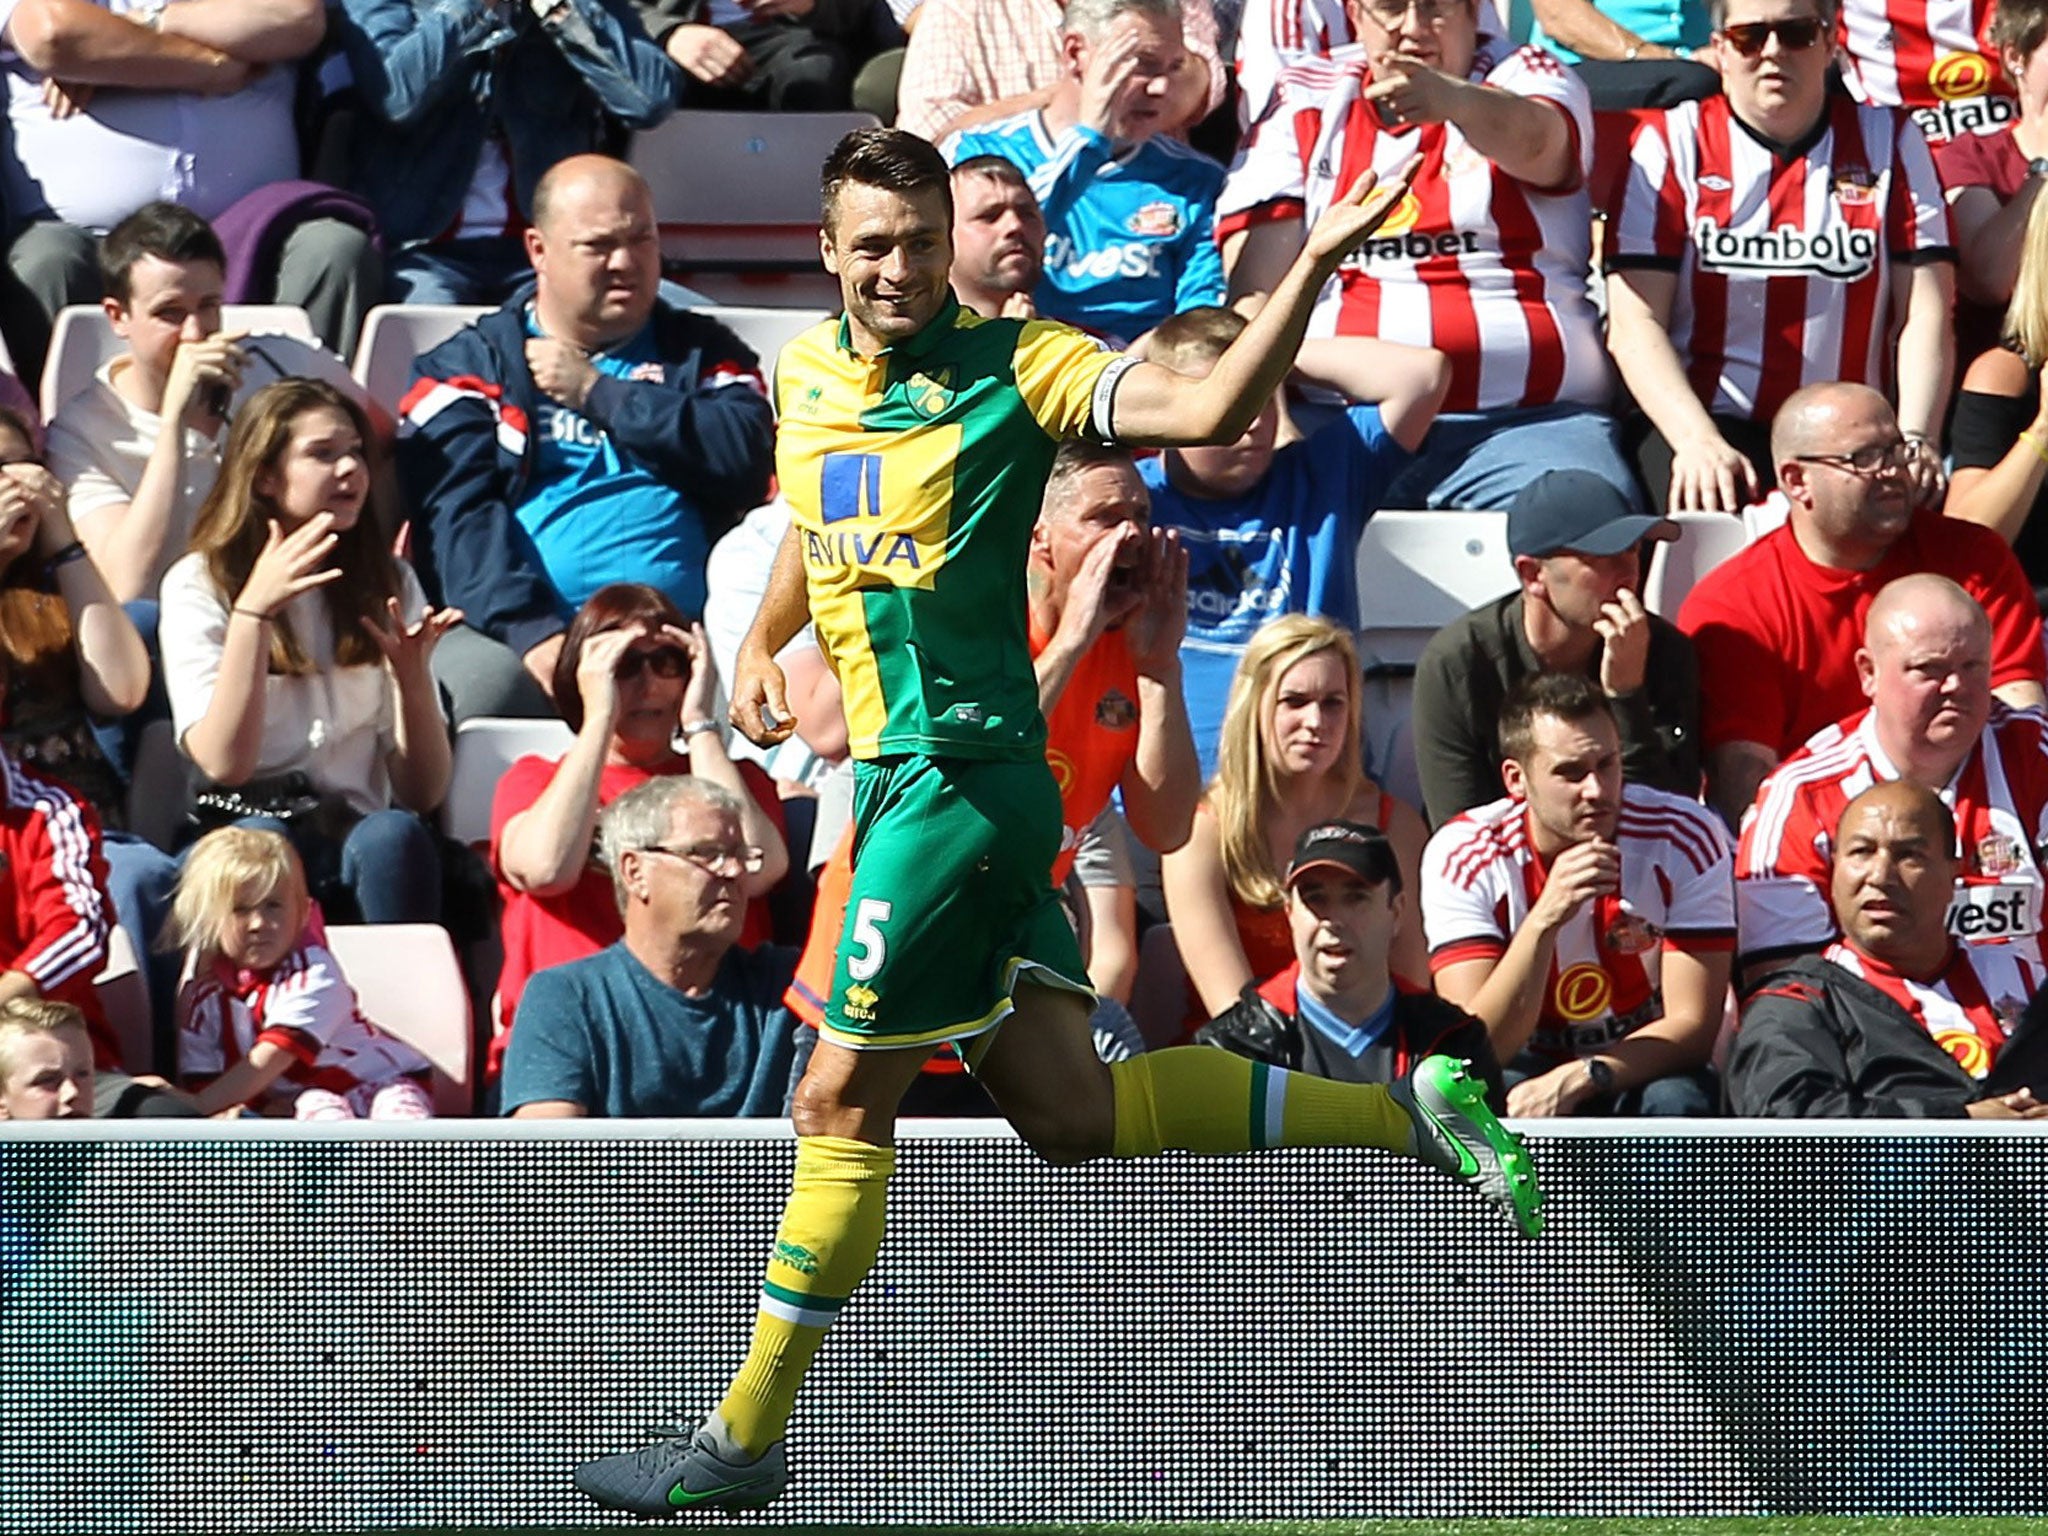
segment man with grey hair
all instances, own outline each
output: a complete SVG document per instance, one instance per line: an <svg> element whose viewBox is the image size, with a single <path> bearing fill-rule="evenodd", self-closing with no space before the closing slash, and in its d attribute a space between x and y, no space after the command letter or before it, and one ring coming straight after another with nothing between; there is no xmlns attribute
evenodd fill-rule
<svg viewBox="0 0 2048 1536"><path fill-rule="evenodd" d="M744 844L740 804L727 789L697 777L660 777L623 795L606 810L600 826L600 855L612 877L625 928L624 938L598 954L538 973L528 983L503 1069L502 1112L518 1118L760 1117L786 1114L797 1062L797 1027L780 1000L794 968L794 951L766 946L750 951L736 947L746 907L741 877L760 866L762 850Z"/></svg>
<svg viewBox="0 0 2048 1536"><path fill-rule="evenodd" d="M1124 344L1180 310L1223 301L1224 274L1211 227L1225 172L1218 164L1166 135L1170 87L1185 58L1179 0L1072 0L1065 10L1061 44L1064 69L1045 104L947 137L940 146L950 165L993 154L1018 164L1043 210L1047 230L1044 268L1035 297L1038 312Z"/></svg>

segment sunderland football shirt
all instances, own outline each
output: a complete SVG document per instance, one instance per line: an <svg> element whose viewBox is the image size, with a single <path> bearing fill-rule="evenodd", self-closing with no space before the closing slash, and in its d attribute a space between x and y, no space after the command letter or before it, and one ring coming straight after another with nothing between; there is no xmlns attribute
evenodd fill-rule
<svg viewBox="0 0 2048 1536"><path fill-rule="evenodd" d="M1617 217L1610 225L1611 269L1642 267L1676 272L1679 281L1668 329L1696 396L1710 411L1765 422L1803 384L1841 380L1889 389L1894 329L1901 319L1890 302L1894 266L1956 259L1943 190L1924 138L1901 114L1832 94L1813 134L1796 146L1774 146L1751 132L1720 95L1645 116L1634 134Z"/></svg>
<svg viewBox="0 0 2048 1536"><path fill-rule="evenodd" d="M1166 136L1120 147L1099 132L1077 124L1054 136L1036 109L949 136L943 150L950 165L984 154L1008 159L1024 173L1043 211L1048 231L1042 276L1034 297L1039 313L1125 344L1183 309L1224 302L1224 272L1213 234L1213 212L1225 173L1216 161Z"/></svg>
<svg viewBox="0 0 2048 1536"><path fill-rule="evenodd" d="M1279 97L1234 164L1216 212L1220 236L1286 217L1313 222L1369 168L1386 179L1414 153L1423 157L1413 185L1374 235L1347 259L1318 296L1308 331L1314 337L1362 335L1443 350L1452 367L1445 411L1466 412L1567 402L1604 406L1611 383L1597 316L1586 291L1592 217L1585 182L1591 168L1593 129L1587 88L1552 55L1482 37L1469 79L1547 104L1564 115L1574 136L1576 173L1567 186L1545 189L1520 182L1476 150L1453 123L1426 123L1398 129L1384 124L1362 94L1371 81L1370 63L1361 44L1283 70Z"/></svg>
<svg viewBox="0 0 2048 1536"><path fill-rule="evenodd" d="M784 346L776 370L777 475L799 542L818 641L840 682L853 758L902 754L1021 760L1043 758L1045 737L1028 639L1024 574L1029 539L1058 440L1086 435L1109 439L1115 382L1133 363L1068 327L1041 321L984 320L949 298L945 310L917 335L868 359L853 349L846 319L822 322Z"/></svg>
<svg viewBox="0 0 2048 1536"><path fill-rule="evenodd" d="M1877 740L1873 710L1819 733L1767 777L1744 823L1737 855L1737 895L1745 961L1817 949L1839 934L1829 895L1836 825L1849 802L1866 789L1900 776ZM1996 702L1977 746L1939 793L1957 820L1962 866L1947 918L1951 935L1973 947L1989 945L2013 949L2040 963L2043 897L2042 850L2048 843L2048 719L2035 710L2013 711Z"/></svg>
<svg viewBox="0 0 2048 1536"><path fill-rule="evenodd" d="M1883 106L1907 108L1931 144L2002 131L2018 120L2018 104L1988 39L1993 0L1845 0L1840 19L1844 81L1859 98Z"/></svg>
<svg viewBox="0 0 2048 1536"><path fill-rule="evenodd" d="M2019 1024L2028 1003L2048 976L2035 953L1957 945L1940 975L1924 979L1910 977L1842 942L1827 948L1824 958L1866 981L1897 1003L1974 1079L1981 1080L1990 1072L2001 1048Z"/></svg>
<svg viewBox="0 0 2048 1536"><path fill-rule="evenodd" d="M1706 954L1733 948L1735 924L1729 839L1716 814L1694 801L1638 785L1627 785L1615 839L1621 858L1620 891L1588 900L1558 932L1530 1050L1555 1064L1592 1054L1642 1025L1662 1018L1661 959L1666 949ZM1421 878L1423 919L1433 973L1471 959L1499 960L1543 891L1549 866L1533 845L1525 801L1506 798L1456 816L1433 835L1425 850Z"/></svg>

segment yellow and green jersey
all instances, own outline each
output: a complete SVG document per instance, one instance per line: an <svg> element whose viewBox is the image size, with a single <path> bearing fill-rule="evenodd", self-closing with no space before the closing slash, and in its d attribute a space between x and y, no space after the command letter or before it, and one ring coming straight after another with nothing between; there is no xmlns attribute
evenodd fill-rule
<svg viewBox="0 0 2048 1536"><path fill-rule="evenodd" d="M803 555L817 640L840 681L852 755L863 760L898 753L1019 760L1043 754L1044 731L1028 639L1025 575L1029 539L1058 441L1081 435L1108 439L1114 382L1129 363L1076 330L1044 321L984 320L949 298L947 310L913 338L870 359L853 351L845 319L823 322L784 346L776 370L777 474Z"/></svg>

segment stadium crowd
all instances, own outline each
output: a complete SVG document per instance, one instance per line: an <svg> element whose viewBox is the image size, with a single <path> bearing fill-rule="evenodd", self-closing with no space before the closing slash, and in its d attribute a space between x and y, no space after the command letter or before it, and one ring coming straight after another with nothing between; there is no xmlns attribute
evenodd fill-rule
<svg viewBox="0 0 2048 1536"><path fill-rule="evenodd" d="M1324 288L1287 384L1236 442L1151 453L1095 442L1060 448L1027 553L1029 639L1065 828L1052 869L1085 952L1104 1059L1192 1041L1349 1083L1389 1082L1433 1050L1468 1057L1510 1114L2039 1117L2048 835L2048 0L1537 0L1532 17L1460 0L272 0L0 0L7 261L0 283L0 911L0 1115L426 1116L431 1051L363 1001L419 950L331 945L329 928L438 924L469 978L479 1114L782 1115L849 936L855 740L832 661L806 631L780 653L797 734L763 749L727 724L725 687L792 521L774 483L777 424L817 407L704 298L665 279L657 196L620 154L674 111L868 112L928 137L952 167L952 293L988 325L1061 321L1178 373L1206 376L1287 271L1319 215L1366 171L1414 178L1390 216ZM1370 719L1356 633L1376 623L1360 539L1382 509L1505 526L1498 596L1443 626L1420 655L1404 727ZM490 305L416 353L405 389L376 391L346 364L383 305ZM843 455L819 466L829 541L861 543L880 468ZM440 819L467 750L493 774L487 840L461 842ZM941 1052L906 1102L910 1113L988 1112L958 1057ZM57 398L62 311L85 304L106 359ZM873 369L829 320L797 341L810 368ZM1652 572L1691 540L1708 570L1652 599ZM227 326L224 304L296 306L304 325ZM858 561L913 576L932 551L910 538ZM942 417L954 382L940 369L904 409ZM140 980L118 1004L100 978L122 948Z"/></svg>

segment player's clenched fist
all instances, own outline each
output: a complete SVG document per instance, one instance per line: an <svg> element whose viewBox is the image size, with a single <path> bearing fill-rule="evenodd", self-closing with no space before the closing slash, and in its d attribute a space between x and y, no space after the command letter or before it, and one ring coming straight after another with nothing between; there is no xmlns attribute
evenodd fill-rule
<svg viewBox="0 0 2048 1536"><path fill-rule="evenodd" d="M738 653L728 714L732 725L758 746L774 746L788 739L797 725L787 703L785 674L773 658L755 646L745 645Z"/></svg>

